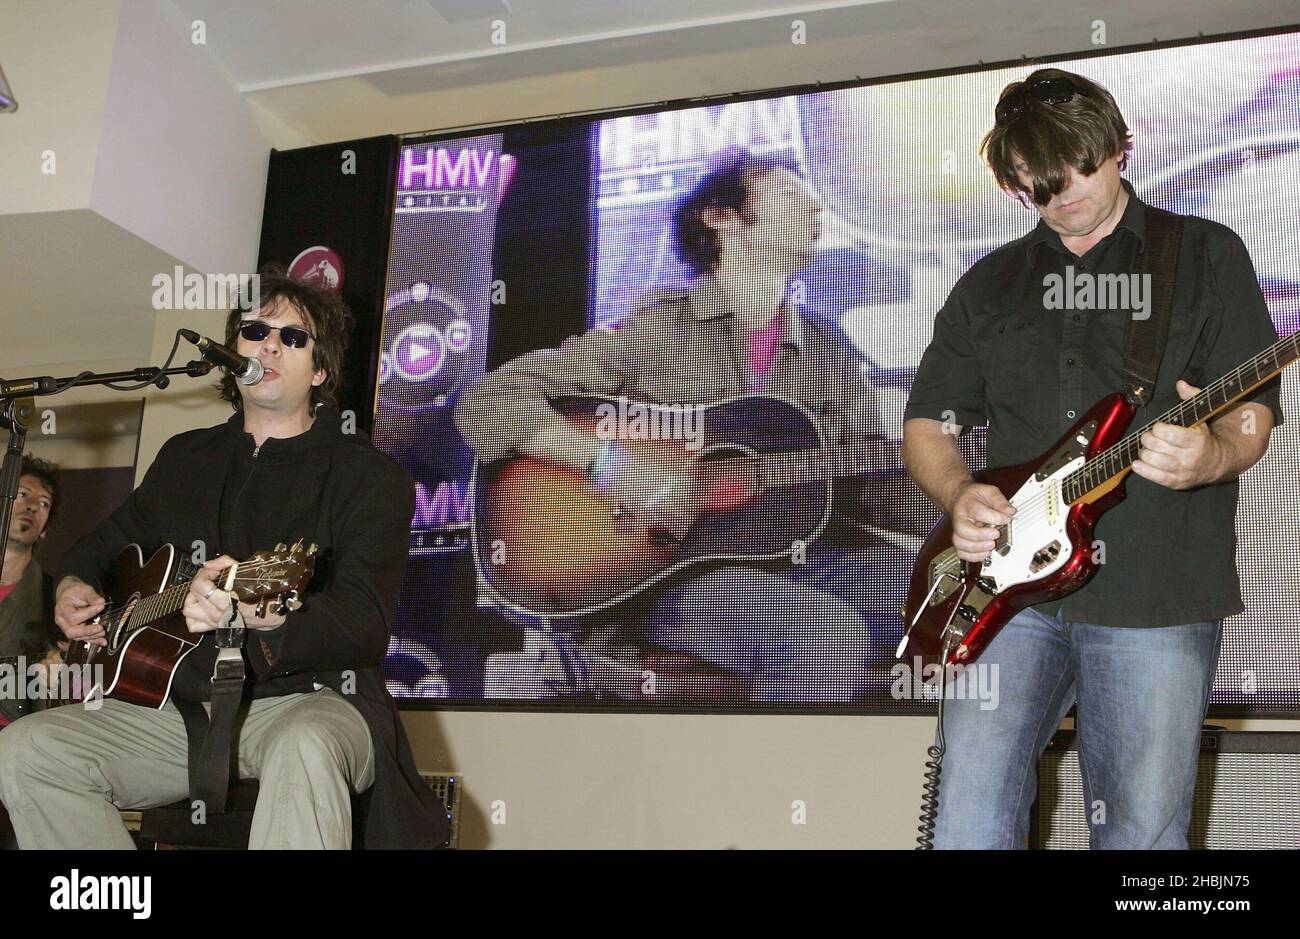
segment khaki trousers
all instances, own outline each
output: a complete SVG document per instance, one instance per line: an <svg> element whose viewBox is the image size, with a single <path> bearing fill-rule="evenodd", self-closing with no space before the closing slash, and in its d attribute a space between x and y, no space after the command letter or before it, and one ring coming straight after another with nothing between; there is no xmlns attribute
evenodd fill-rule
<svg viewBox="0 0 1300 939"><path fill-rule="evenodd" d="M118 809L140 809L173 803L188 797L187 739L181 715L170 701L160 711L107 698L96 711L70 705L25 716L0 732L0 799L9 811L20 848L129 849L135 846L119 816ZM311 693L259 699L249 702L241 727L237 718L240 777L260 779L259 794L251 828L249 848L350 848L352 837L351 797L373 784L374 750L369 730L359 712L330 688Z"/></svg>

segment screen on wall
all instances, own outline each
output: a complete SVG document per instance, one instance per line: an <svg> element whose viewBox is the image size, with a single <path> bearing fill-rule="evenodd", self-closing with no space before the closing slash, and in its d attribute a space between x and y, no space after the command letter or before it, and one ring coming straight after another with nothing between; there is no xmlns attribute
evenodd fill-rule
<svg viewBox="0 0 1300 939"><path fill-rule="evenodd" d="M398 699L520 706L844 709L913 714L933 701L894 655L904 632L900 608L918 551L939 513L903 472L898 453L904 403L939 310L956 281L977 259L1035 226L1038 215L998 189L976 153L1001 88L1032 70L1022 66L591 119L535 122L468 137L408 136L401 147L376 403L375 443L410 469L418 491L407 576L386 670ZM1280 337L1300 326L1300 245L1286 234L1300 228L1300 34L1283 34L1054 62L1112 91L1136 138L1126 177L1144 202L1226 223L1246 242ZM1266 457L1241 480L1236 540L1245 612L1227 619L1211 707L1300 712L1300 515L1290 494L1300 489L1296 373L1282 374L1283 423ZM759 259L795 249L780 239L808 238L806 258L784 285L787 315L753 336L700 314L716 307L720 281L694 273L709 259L681 206L742 150L805 181L767 193L748 233L753 254L731 272L729 298L772 295ZM653 532L617 505L630 492L655 508ZM959 439L969 466L984 467L984 428ZM794 345L821 364L804 372L781 357ZM831 465L828 426L853 437ZM997 698L996 680L973 692Z"/></svg>

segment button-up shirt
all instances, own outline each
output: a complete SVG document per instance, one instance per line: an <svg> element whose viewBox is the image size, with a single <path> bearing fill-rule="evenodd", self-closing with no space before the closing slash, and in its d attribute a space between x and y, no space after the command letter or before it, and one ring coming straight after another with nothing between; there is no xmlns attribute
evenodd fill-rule
<svg viewBox="0 0 1300 939"><path fill-rule="evenodd" d="M489 373L463 395L456 408L456 425L482 462L492 462L516 450L538 429L558 419L548 399L570 394L619 395L654 404L709 404L748 393L751 383L748 332L738 323L716 281L706 277L690 289L656 291L641 302L620 328L594 329L565 341L558 349L527 353ZM780 347L764 383L765 393L791 398L810 410L818 420L828 442L846 445L866 437L883 435L874 392L863 372L861 358L843 334L788 306Z"/></svg>
<svg viewBox="0 0 1300 939"><path fill-rule="evenodd" d="M752 374L748 332L736 318L715 278L703 277L692 288L657 291L645 298L618 329L594 329L566 340L558 349L531 352L494 369L463 394L455 409L455 423L480 460L487 464L515 452L534 432L559 418L548 399L577 394L615 396L660 405L707 405L745 394L760 384L764 393L784 397L805 406L817 421L827 444L851 449L885 437L873 388L864 372L861 357L842 331L806 316L792 304L786 304L782 337L770 370L764 377Z"/></svg>
<svg viewBox="0 0 1300 939"><path fill-rule="evenodd" d="M1130 275L1147 234L1142 204L1125 180L1129 201L1116 229L1079 257L1044 223L977 262L959 281L936 318L933 337L919 365L903 419L927 418L968 427L987 423L987 463L991 468L1022 464L1041 457L1102 397L1124 389L1123 361L1127 322L1141 303L1098 303L1097 287L1105 283L1109 300L1124 298L1103 275ZM1179 492L1130 473L1125 479L1127 498L1100 518L1094 535L1102 544L1103 567L1087 585L1063 599L1037 605L1040 611L1054 617L1063 606L1065 620L1125 627L1154 627L1222 618L1243 611L1235 559L1236 480ZM1246 248L1237 234L1221 224L1191 216L1184 218L1167 346L1150 401L1136 412L1130 430L1147 425L1181 400L1174 384L1179 377L1201 389L1278 340ZM1275 377L1243 399L1267 406L1281 425L1280 379Z"/></svg>

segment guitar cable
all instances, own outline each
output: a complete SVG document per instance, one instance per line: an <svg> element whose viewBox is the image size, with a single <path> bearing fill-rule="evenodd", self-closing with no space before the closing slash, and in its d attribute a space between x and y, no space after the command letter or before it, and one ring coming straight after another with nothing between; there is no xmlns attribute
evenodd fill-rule
<svg viewBox="0 0 1300 939"><path fill-rule="evenodd" d="M946 744L943 727L943 715L948 656L952 648L951 637L943 647L939 661L940 665L937 719L937 743L927 748L928 759L925 765L922 805L916 850L934 850L933 837L939 809L939 798L943 757L946 749Z"/></svg>

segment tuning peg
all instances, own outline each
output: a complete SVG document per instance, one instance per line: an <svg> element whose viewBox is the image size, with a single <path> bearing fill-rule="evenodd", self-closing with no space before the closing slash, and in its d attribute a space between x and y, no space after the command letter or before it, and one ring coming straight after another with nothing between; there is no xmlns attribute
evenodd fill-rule
<svg viewBox="0 0 1300 939"><path fill-rule="evenodd" d="M264 618L266 615L267 599L262 597L258 602L255 608L255 615L259 618Z"/></svg>
<svg viewBox="0 0 1300 939"><path fill-rule="evenodd" d="M298 590L292 590L285 601L285 605L289 611L295 611L302 607L302 601L299 599Z"/></svg>
<svg viewBox="0 0 1300 939"><path fill-rule="evenodd" d="M307 548L307 554L310 556L315 556L319 549L317 544L313 543Z"/></svg>
<svg viewBox="0 0 1300 939"><path fill-rule="evenodd" d="M272 615L284 615L285 611L285 606L283 600L278 596L273 600L273 604L271 610Z"/></svg>
<svg viewBox="0 0 1300 939"><path fill-rule="evenodd" d="M288 549L284 542L280 542L276 544L274 550L277 552L282 552Z"/></svg>

